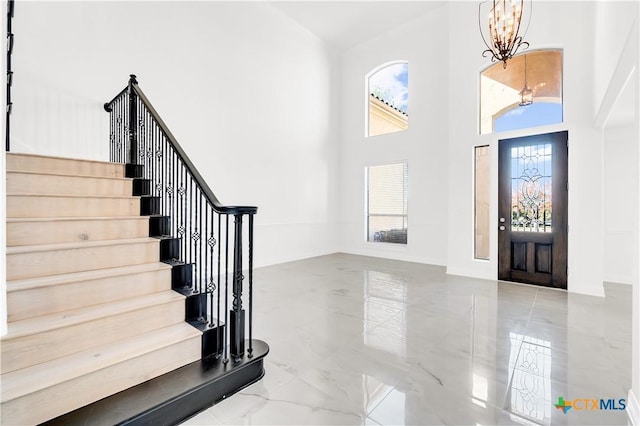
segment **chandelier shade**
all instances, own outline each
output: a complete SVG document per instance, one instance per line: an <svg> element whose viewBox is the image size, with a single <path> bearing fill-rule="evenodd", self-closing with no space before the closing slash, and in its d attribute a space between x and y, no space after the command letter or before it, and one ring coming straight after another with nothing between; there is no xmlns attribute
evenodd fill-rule
<svg viewBox="0 0 640 426"><path fill-rule="evenodd" d="M503 61L503 68L507 68L507 61L515 55L520 48L526 49L530 44L522 39L527 32L531 16L531 1L519 0L489 0L479 3L478 19L481 36L487 49L482 52L483 57L491 57L491 62ZM523 28L523 22L527 23L521 36L520 33ZM488 23L483 27L483 21ZM483 16L488 17L484 21Z"/></svg>

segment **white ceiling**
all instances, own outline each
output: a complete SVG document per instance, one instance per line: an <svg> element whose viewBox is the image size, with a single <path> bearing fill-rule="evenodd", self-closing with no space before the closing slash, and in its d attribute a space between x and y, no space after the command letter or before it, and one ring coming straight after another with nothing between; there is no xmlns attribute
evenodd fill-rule
<svg viewBox="0 0 640 426"><path fill-rule="evenodd" d="M343 51L394 28L409 20L413 19L443 5L444 1L423 0L421 1L271 1L270 3L286 15L338 50Z"/></svg>

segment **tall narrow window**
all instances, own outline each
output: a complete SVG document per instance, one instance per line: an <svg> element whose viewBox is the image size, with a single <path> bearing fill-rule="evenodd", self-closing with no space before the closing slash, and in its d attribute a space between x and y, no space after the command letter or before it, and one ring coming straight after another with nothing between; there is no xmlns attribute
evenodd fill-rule
<svg viewBox="0 0 640 426"><path fill-rule="evenodd" d="M529 128L563 122L563 91L562 50L550 49L526 52L511 59L505 69L502 63L493 65L482 72L480 79L480 133L483 134Z"/></svg>
<svg viewBox="0 0 640 426"><path fill-rule="evenodd" d="M408 166L407 162L366 167L367 209L367 241L407 244L408 216Z"/></svg>
<svg viewBox="0 0 640 426"><path fill-rule="evenodd" d="M477 259L489 259L489 157L489 146L479 146L475 148L475 177L474 181L475 187L474 248L474 257Z"/></svg>
<svg viewBox="0 0 640 426"><path fill-rule="evenodd" d="M387 64L371 72L367 78L367 90L368 122L366 132L366 136L374 136L406 130L408 126L408 62Z"/></svg>

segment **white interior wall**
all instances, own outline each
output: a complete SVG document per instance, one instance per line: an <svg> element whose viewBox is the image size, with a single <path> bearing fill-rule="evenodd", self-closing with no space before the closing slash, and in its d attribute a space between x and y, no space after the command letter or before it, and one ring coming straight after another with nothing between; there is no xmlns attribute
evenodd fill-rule
<svg viewBox="0 0 640 426"><path fill-rule="evenodd" d="M107 160L108 146L107 115L101 106L126 85L130 73L137 74L140 85L219 199L229 205L257 205L255 263L259 266L336 251L334 221L337 201L338 85L334 54L316 37L267 3L247 2L18 2L16 6L15 102L13 136L13 151Z"/></svg>
<svg viewBox="0 0 640 426"><path fill-rule="evenodd" d="M477 7L472 7L472 2L452 2L449 27L450 51L456 53L449 56L450 88L449 130L449 194L448 259L447 268L449 273L488 278L497 278L497 226L491 227L491 259L487 262L475 261L472 256L473 214L472 205L469 200L473 200L472 171L473 146L490 144L493 158L492 171L491 217L497 225L497 148L499 139L564 130L569 130L569 209L568 262L569 266L568 291L596 295L604 295L602 284L602 233L601 228L602 203L600 197L593 197L594 193L600 194L602 183L602 166L601 162L602 144L600 134L593 124L593 95L587 88L593 86L592 51L594 14L595 4L590 2L536 2L531 26L525 39L535 48L564 48L564 123L491 135L478 135L478 102L458 101L469 98L469 93L478 94L479 73L491 63L480 55L485 48L477 32L457 30L477 26ZM582 208L589 205L589 215L585 215ZM542 16L546 19L535 19Z"/></svg>
<svg viewBox="0 0 640 426"><path fill-rule="evenodd" d="M632 284L634 263L634 231L635 207L637 202L635 192L637 188L635 184L638 167L636 152L638 148L637 134L633 125L620 126L622 127L605 128L603 132L603 237L603 275L604 281L628 284Z"/></svg>
<svg viewBox="0 0 640 426"><path fill-rule="evenodd" d="M340 156L341 186L340 221L341 249L346 252L442 265L446 264L447 170L447 154L448 70L445 66L448 50L442 39L436 36L447 33L446 21L448 6L443 6L429 14L411 21L392 31L386 32L343 53L342 58L342 116ZM366 242L365 231L365 166L408 160L409 179L408 218L408 245ZM409 97L408 102L408 130L374 137L364 137L367 99L365 75L384 63L398 60L408 60Z"/></svg>
<svg viewBox="0 0 640 426"><path fill-rule="evenodd" d="M609 0L595 2L596 8L596 24L594 28L594 57L599 59L594 61L595 77L593 91L595 108L600 106L612 78L624 46L624 42L630 33L630 29L638 15L638 1L618 1Z"/></svg>
<svg viewBox="0 0 640 426"><path fill-rule="evenodd" d="M629 398L635 408L630 417L633 424L640 425L640 28L640 7L636 4L635 17L635 23L631 31L631 48L625 54L633 56L634 70L631 79L631 85L634 101L634 130L632 139L636 142L635 155L635 176L632 177L636 183L635 215L633 219L634 226L633 231L633 274L632 283L633 287L632 296L632 387L629 392Z"/></svg>
<svg viewBox="0 0 640 426"><path fill-rule="evenodd" d="M594 66L598 80L595 87L601 91L600 101L595 104L596 122L603 126L603 138L605 153L604 163L605 167L604 209L605 231L613 226L609 221L617 223L619 228L624 227L624 239L617 255L629 263L620 269L631 276L632 294L632 385L627 398L627 411L631 424L640 425L640 92L640 32L638 28L640 21L640 7L636 1L632 4L624 3L598 4L598 11L607 10L610 19L597 21L596 34L603 38L595 51ZM625 155L628 159L619 159L617 166L625 170L617 170L613 173L608 169L611 159L606 156ZM622 178L620 185L625 189L608 187L608 179ZM605 256L605 273L609 259ZM605 245L610 236L605 232ZM627 226L621 225L626 221L630 222Z"/></svg>
<svg viewBox="0 0 640 426"><path fill-rule="evenodd" d="M633 103L624 107L630 107L633 118L631 123L618 124L616 115L620 113L619 105L614 104L614 111L610 111L607 123L603 129L604 157L604 186L603 190L604 210L604 277L606 281L627 283L632 285L632 355L632 384L627 400L627 411L634 424L640 424L640 406L637 399L640 382L640 205L640 116L638 104L640 81L635 70L623 90L631 93ZM638 58L634 59L637 67Z"/></svg>
<svg viewBox="0 0 640 426"><path fill-rule="evenodd" d="M640 171L637 171L636 178L638 183L637 187L635 211L636 211L634 233L634 260L632 302L632 387L629 393L630 399L634 400L635 411L633 422L636 425L640 425ZM636 89L635 98L635 108L636 124L635 128L636 142L640 145L640 112L640 96ZM640 89L640 69L638 69L639 61L636 59L636 70L635 75L636 83L636 87ZM640 146L636 151L637 165L640 165ZM640 40L638 40L638 46L640 46Z"/></svg>
<svg viewBox="0 0 640 426"><path fill-rule="evenodd" d="M564 48L564 123L492 135L478 135L478 102L468 102L469 94L478 94L479 73L491 63L480 55L484 47L475 32L457 29L477 27L477 8L470 2L452 2L437 11L364 43L344 53L342 59L343 78L341 173L342 246L344 251L447 265L448 273L495 279L497 275L497 229L492 228L490 261L473 260L473 147L490 144L492 152L492 218L497 219L497 139L564 130L568 130L570 142L569 163L569 291L603 296L602 199L592 195L603 193L602 133L594 124L594 93L584 88L594 86L593 53L593 29L597 4L592 2L537 2L535 15L548 17L533 21L526 39L537 48ZM364 166L397 160L409 160L409 243L406 247L364 242ZM409 131L371 138L363 137L365 109L364 77L368 71L385 62L405 58L409 61ZM449 35L449 44L443 48L441 42L443 31ZM589 215L584 215L584 205L589 205ZM442 206L434 212L434 205Z"/></svg>
<svg viewBox="0 0 640 426"><path fill-rule="evenodd" d="M632 283L633 287L632 294L632 387L629 392L629 399L633 400L635 410L632 415L633 424L640 425L640 96L639 92L640 84L640 58L636 56L634 77L635 81L635 136L636 148L635 152L636 164L635 180L636 184L636 201L634 209L635 213L634 221L633 238L633 273ZM640 44L640 33L637 29L638 25L638 21L636 21L636 53ZM637 20L640 16L636 15Z"/></svg>

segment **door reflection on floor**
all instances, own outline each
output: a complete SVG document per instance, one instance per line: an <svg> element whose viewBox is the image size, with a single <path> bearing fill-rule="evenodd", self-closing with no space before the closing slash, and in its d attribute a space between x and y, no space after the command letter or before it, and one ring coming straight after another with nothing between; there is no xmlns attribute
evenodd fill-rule
<svg viewBox="0 0 640 426"><path fill-rule="evenodd" d="M511 349L509 364L510 368L510 383L507 396L505 409L511 413L511 419L516 422L524 424L529 424L533 423L543 425L550 424L552 403L551 388L551 342L515 333L510 333Z"/></svg>
<svg viewBox="0 0 640 426"><path fill-rule="evenodd" d="M364 304L365 324L372 324L373 328L364 332L364 344L371 347L400 356L406 356L406 340L407 336L406 327L406 301L407 285L406 278L392 275L387 273L375 271L367 271L365 276L364 289ZM387 319L390 315L394 315L385 322L385 327L375 327L383 317Z"/></svg>

